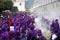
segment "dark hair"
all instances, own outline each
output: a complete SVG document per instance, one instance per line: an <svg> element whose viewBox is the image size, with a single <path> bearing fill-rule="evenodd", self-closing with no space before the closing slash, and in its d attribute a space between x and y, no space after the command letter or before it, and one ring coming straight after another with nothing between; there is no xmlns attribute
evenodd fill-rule
<svg viewBox="0 0 60 40"><path fill-rule="evenodd" d="M54 20L57 21L58 21L58 19Z"/></svg>

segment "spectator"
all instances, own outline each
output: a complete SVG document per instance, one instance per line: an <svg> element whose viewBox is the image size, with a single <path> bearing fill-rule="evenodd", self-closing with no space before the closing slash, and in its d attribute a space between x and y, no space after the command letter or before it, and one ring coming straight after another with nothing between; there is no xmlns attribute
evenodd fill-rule
<svg viewBox="0 0 60 40"><path fill-rule="evenodd" d="M46 40L46 39L42 34L41 30L38 30L38 40Z"/></svg>

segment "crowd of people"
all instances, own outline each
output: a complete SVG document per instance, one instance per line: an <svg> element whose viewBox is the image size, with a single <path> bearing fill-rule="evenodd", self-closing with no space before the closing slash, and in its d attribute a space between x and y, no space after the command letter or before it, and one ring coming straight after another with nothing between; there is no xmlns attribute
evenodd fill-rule
<svg viewBox="0 0 60 40"><path fill-rule="evenodd" d="M34 18L29 16L29 15L22 13L16 13L18 14L11 15L8 17L3 17L5 18L0 17L0 40L46 40L46 39L43 35L41 31L42 30L35 30L34 22L35 24L34 19ZM12 26L14 26L14 31L11 31L10 28Z"/></svg>
<svg viewBox="0 0 60 40"><path fill-rule="evenodd" d="M18 14L11 15L8 17L3 17L5 18L0 17L0 40L46 40L46 39L42 33L40 29L36 30L34 24L35 23L34 20L35 18L29 16L29 15L22 13L16 13ZM60 38L60 33L58 20L56 18L56 20L52 22L51 26L50 30L51 28L50 32L51 30L51 35L55 34L58 35L56 36L58 37L53 40L60 40L60 39L57 39ZM14 26L14 31L11 31L10 28L12 26ZM52 40L52 36L51 36L51 40Z"/></svg>

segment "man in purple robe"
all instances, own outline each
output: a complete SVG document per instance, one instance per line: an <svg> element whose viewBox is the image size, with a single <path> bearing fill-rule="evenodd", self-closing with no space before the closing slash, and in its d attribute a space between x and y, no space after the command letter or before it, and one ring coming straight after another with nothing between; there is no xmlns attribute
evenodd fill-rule
<svg viewBox="0 0 60 40"><path fill-rule="evenodd" d="M55 28L58 32L60 28L59 27L58 19L56 19L55 22Z"/></svg>
<svg viewBox="0 0 60 40"><path fill-rule="evenodd" d="M31 40L33 35L33 34L32 30L30 30L27 35L27 40Z"/></svg>
<svg viewBox="0 0 60 40"><path fill-rule="evenodd" d="M36 40L37 36L37 30L34 30L35 27L33 26L31 26L30 30L27 35L27 40Z"/></svg>
<svg viewBox="0 0 60 40"><path fill-rule="evenodd" d="M39 36L38 40L46 40L46 39L42 34L41 30L38 30L38 36Z"/></svg>
<svg viewBox="0 0 60 40"><path fill-rule="evenodd" d="M20 32L16 31L14 32L14 36L16 40L20 40Z"/></svg>
<svg viewBox="0 0 60 40"><path fill-rule="evenodd" d="M24 28L22 28L22 39L20 40L26 40L26 29Z"/></svg>
<svg viewBox="0 0 60 40"><path fill-rule="evenodd" d="M50 30L51 28L51 33L54 33L54 31L57 31L58 33L59 27L58 19L56 19L54 23L53 21L51 26Z"/></svg>

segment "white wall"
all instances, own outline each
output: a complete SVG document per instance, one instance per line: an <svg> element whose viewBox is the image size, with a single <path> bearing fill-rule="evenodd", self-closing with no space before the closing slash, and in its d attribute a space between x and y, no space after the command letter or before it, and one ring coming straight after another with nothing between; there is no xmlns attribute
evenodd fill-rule
<svg viewBox="0 0 60 40"><path fill-rule="evenodd" d="M17 6L18 10L21 11L25 11L25 1L21 0L20 0L13 1L14 5L12 6ZM20 4L21 2L21 6Z"/></svg>

